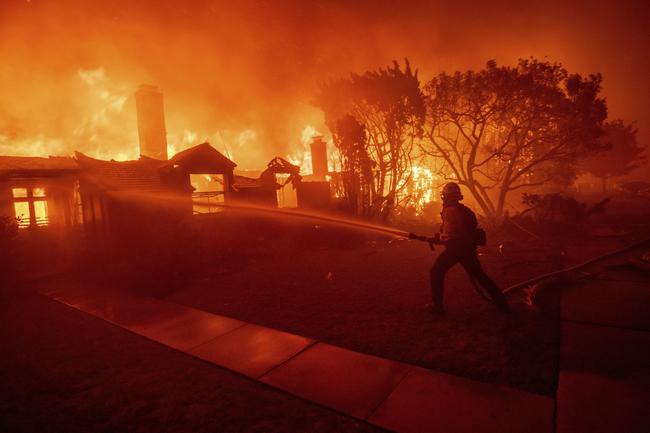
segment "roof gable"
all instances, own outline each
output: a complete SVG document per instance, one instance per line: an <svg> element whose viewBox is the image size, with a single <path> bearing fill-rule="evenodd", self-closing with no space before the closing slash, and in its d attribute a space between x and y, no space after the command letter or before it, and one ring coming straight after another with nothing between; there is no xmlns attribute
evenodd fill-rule
<svg viewBox="0 0 650 433"><path fill-rule="evenodd" d="M201 173L218 173L229 172L233 170L236 164L213 147L206 142L181 151L167 161L162 163L161 167L177 167L179 166L188 172Z"/></svg>

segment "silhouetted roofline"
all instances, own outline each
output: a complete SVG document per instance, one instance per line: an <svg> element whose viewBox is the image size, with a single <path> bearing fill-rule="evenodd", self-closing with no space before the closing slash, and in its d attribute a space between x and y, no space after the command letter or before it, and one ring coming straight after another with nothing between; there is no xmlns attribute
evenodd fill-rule
<svg viewBox="0 0 650 433"><path fill-rule="evenodd" d="M70 173L79 171L79 167L74 159L70 157L54 156L45 157L23 156L0 156L0 173L7 174L34 173Z"/></svg>
<svg viewBox="0 0 650 433"><path fill-rule="evenodd" d="M169 187L162 177L159 169L164 161L148 157L141 157L137 160L118 161L112 160L108 161L93 158L77 151L75 157L81 169L81 176L86 180L105 189L114 190L122 190L131 189L145 191L160 191Z"/></svg>
<svg viewBox="0 0 650 433"><path fill-rule="evenodd" d="M205 142L179 152L167 161L163 162L162 167L165 167L177 165L183 165L183 163L195 157L200 157L203 161L214 164L221 167L223 169L231 170L238 165L237 164L222 154L207 142Z"/></svg>

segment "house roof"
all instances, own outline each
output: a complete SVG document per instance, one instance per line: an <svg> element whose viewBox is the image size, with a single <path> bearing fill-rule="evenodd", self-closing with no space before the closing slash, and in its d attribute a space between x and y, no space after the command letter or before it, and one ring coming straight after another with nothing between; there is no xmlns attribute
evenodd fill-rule
<svg viewBox="0 0 650 433"><path fill-rule="evenodd" d="M180 166L195 173L199 172L214 173L227 172L231 171L237 164L218 151L208 143L204 143L197 145L179 152L167 161L163 162L162 167L169 167Z"/></svg>
<svg viewBox="0 0 650 433"><path fill-rule="evenodd" d="M138 160L124 161L106 161L93 158L79 152L75 152L75 156L78 164L82 171L82 177L98 186L108 189L117 190L160 191L164 190L166 186L158 169L163 162L152 158L142 157Z"/></svg>
<svg viewBox="0 0 650 433"><path fill-rule="evenodd" d="M79 152L75 153L77 163L81 169L82 176L96 185L106 189L117 190L159 191L167 189L170 185L168 181L170 171L175 171L179 167L186 173L230 173L236 164L216 150L208 143L203 143L180 152L169 160L164 161L142 156L138 160L124 161L107 161L95 159Z"/></svg>
<svg viewBox="0 0 650 433"><path fill-rule="evenodd" d="M75 158L65 157L44 157L0 156L0 176L47 176L75 172L79 172L83 178L104 189L125 190L136 189L142 191L160 191L168 188L171 183L178 179L172 172L180 174L195 173L231 173L236 164L216 150L208 143L203 143L180 152L168 161L164 161L142 156L138 160L124 161L108 161L96 159L79 152L75 152Z"/></svg>
<svg viewBox="0 0 650 433"><path fill-rule="evenodd" d="M48 174L60 174L79 171L79 167L74 159L69 157L59 157L51 156L47 157L15 156L0 156L0 173L10 175L22 175L37 174L41 175Z"/></svg>

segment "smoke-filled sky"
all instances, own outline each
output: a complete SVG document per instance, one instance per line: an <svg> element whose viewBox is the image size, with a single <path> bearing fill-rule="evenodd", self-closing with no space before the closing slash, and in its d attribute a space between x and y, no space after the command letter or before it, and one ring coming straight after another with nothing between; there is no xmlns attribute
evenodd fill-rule
<svg viewBox="0 0 650 433"><path fill-rule="evenodd" d="M168 137L172 151L207 139L234 157L242 168L262 167L269 158L300 152L302 131L309 125L326 134L321 113L309 103L318 84L332 77L378 68L407 56L425 81L438 72L481 68L489 58L503 64L514 64L518 58L533 56L563 63L571 73L602 72L611 117L638 122L641 143L650 143L650 25L648 1L544 1L540 2L390 1L289 1L275 0L211 1L158 1L0 0L0 154L68 154L77 149L99 157L136 157L138 153L133 92L141 82L159 85L164 90Z"/></svg>

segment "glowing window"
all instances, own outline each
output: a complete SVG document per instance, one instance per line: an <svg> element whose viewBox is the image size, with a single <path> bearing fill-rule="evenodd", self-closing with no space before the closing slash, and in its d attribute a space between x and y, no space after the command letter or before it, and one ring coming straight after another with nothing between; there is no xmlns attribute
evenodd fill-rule
<svg viewBox="0 0 650 433"><path fill-rule="evenodd" d="M46 226L49 222L48 209L45 189L41 187L28 187L24 188L12 188L13 199L15 217L20 228L24 228L36 226Z"/></svg>
<svg viewBox="0 0 650 433"><path fill-rule="evenodd" d="M190 174L190 180L191 184L195 190L194 192L224 192L224 176L220 174Z"/></svg>
<svg viewBox="0 0 650 433"><path fill-rule="evenodd" d="M47 201L33 201L34 209L34 221L37 226L43 226L48 224L48 216Z"/></svg>
<svg viewBox="0 0 650 433"><path fill-rule="evenodd" d="M26 198L28 194L27 191L29 190L26 188L12 188L13 197L16 198Z"/></svg>
<svg viewBox="0 0 650 433"><path fill-rule="evenodd" d="M30 219L29 204L28 202L14 202L15 217L16 217L18 225L21 228L29 227L30 223Z"/></svg>
<svg viewBox="0 0 650 433"><path fill-rule="evenodd" d="M190 181L194 191L192 195L193 205L193 210L194 214L216 213L222 210L220 204L224 202L225 198L225 182L223 174L190 174Z"/></svg>

